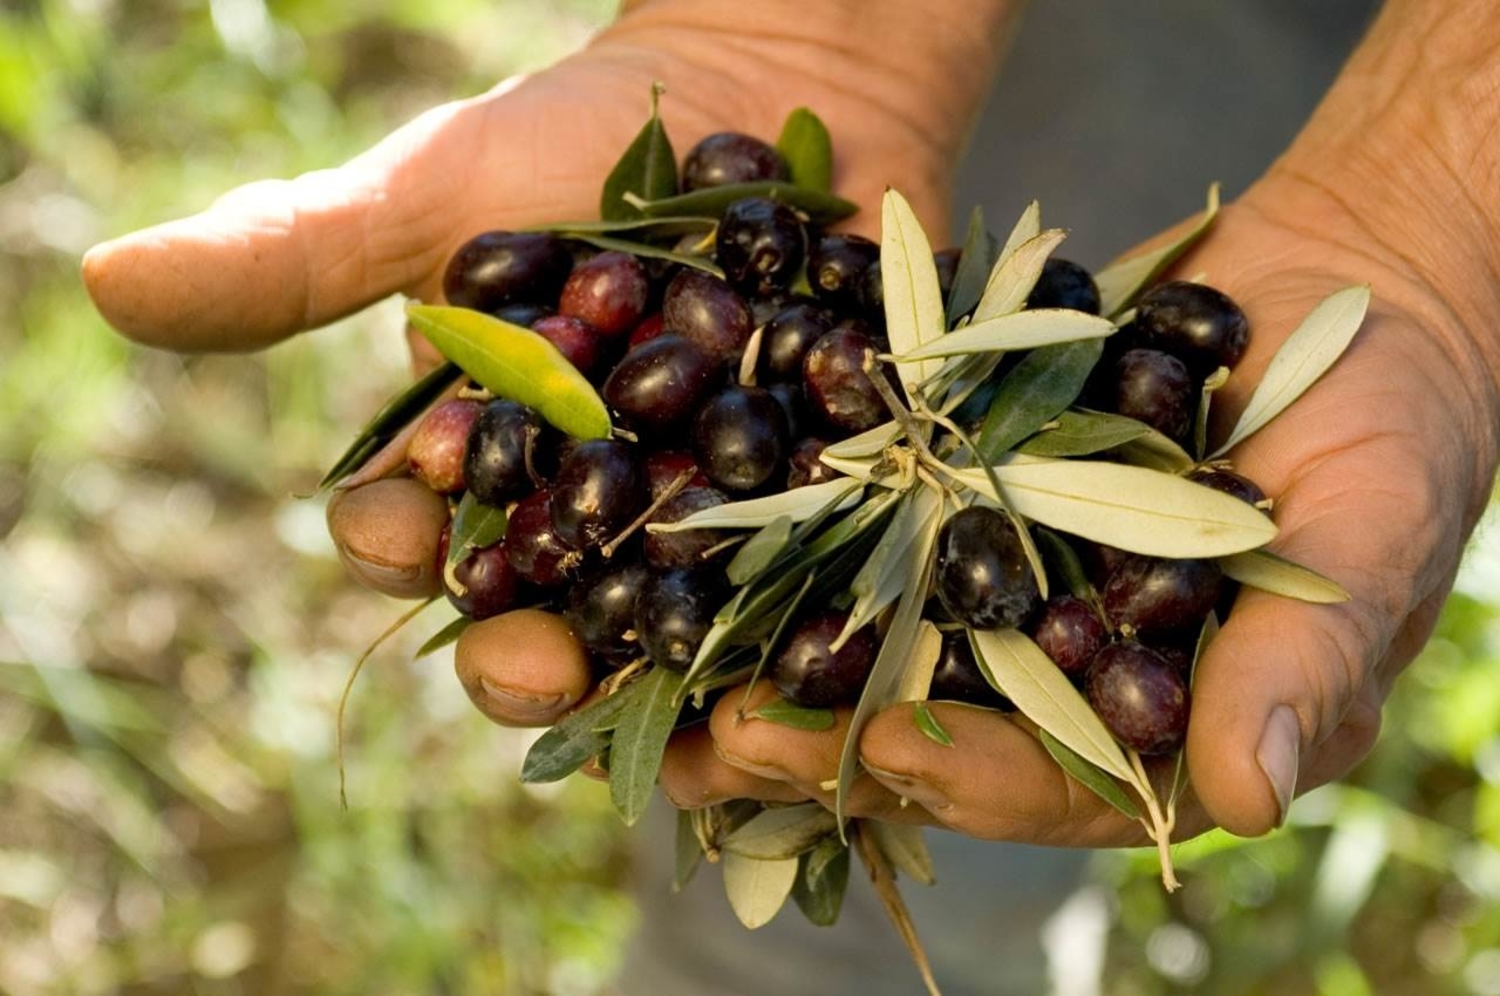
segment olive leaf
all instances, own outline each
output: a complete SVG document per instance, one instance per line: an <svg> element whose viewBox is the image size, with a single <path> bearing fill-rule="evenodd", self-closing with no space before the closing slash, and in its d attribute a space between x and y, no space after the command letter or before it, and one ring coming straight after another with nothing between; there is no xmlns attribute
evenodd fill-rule
<svg viewBox="0 0 1500 996"><path fill-rule="evenodd" d="M1102 606L1098 593L1090 579L1077 553L1069 543L1050 530L1043 528L1037 528L1033 530L1037 544L1042 553L1049 575L1061 578L1064 585L1073 596L1092 605L1102 614Z"/></svg>
<svg viewBox="0 0 1500 996"><path fill-rule="evenodd" d="M999 246L987 229L982 208L976 205L971 212L965 238L949 292L945 315L947 327L952 328L961 318L974 310L982 295L995 260Z"/></svg>
<svg viewBox="0 0 1500 996"><path fill-rule="evenodd" d="M850 852L848 847L835 837L824 841L802 856L800 870L792 892L793 899L810 922L820 926L829 926L837 921L848 882L850 865Z"/></svg>
<svg viewBox="0 0 1500 996"><path fill-rule="evenodd" d="M1060 229L1050 229L1022 243L993 267L980 300L974 311L972 324L1010 315L1022 309L1041 274L1046 261L1068 234Z"/></svg>
<svg viewBox="0 0 1500 996"><path fill-rule="evenodd" d="M921 615L932 571L933 552L941 516L930 516L917 541L906 547L904 576L906 580L879 651L849 724L841 753L837 779L835 811L842 827L845 817L849 791L859 762L858 741L863 729L876 712L892 703L899 686L902 672L915 651L922 636Z"/></svg>
<svg viewBox="0 0 1500 996"><path fill-rule="evenodd" d="M359 470L369 458L420 416L451 387L460 374L458 367L451 363L444 363L431 371L396 395L364 426L354 440L328 470L318 485L320 491Z"/></svg>
<svg viewBox="0 0 1500 996"><path fill-rule="evenodd" d="M792 184L823 193L832 191L832 143L827 127L816 114L806 107L800 107L793 110L784 122L776 147L787 163Z"/></svg>
<svg viewBox="0 0 1500 996"><path fill-rule="evenodd" d="M920 701L915 704L913 712L913 720L916 727L925 737L942 746L954 747L954 741L934 715L925 701Z"/></svg>
<svg viewBox="0 0 1500 996"><path fill-rule="evenodd" d="M891 336L893 358L899 368L944 357L1029 349L1072 341L1106 337L1117 329L1108 319L1068 309L1028 310L973 323L904 353L900 352L896 335ZM890 298L887 284L887 303Z"/></svg>
<svg viewBox="0 0 1500 996"><path fill-rule="evenodd" d="M1153 429L1144 423L1122 415L1088 411L1064 411L1035 434L1013 447L1018 452L1029 455L1048 457L1072 457L1085 456L1108 451L1152 433Z"/></svg>
<svg viewBox="0 0 1500 996"><path fill-rule="evenodd" d="M472 620L466 616L461 615L448 623L421 645L414 655L414 660L420 659L456 642L466 628L471 624Z"/></svg>
<svg viewBox="0 0 1500 996"><path fill-rule="evenodd" d="M875 845L892 866L924 885L935 884L935 878L932 860L927 848L922 828L914 825L891 823L879 820L867 820L862 823L863 832L870 833Z"/></svg>
<svg viewBox="0 0 1500 996"><path fill-rule="evenodd" d="M969 636L976 658L990 684L1011 700L1024 715L1088 762L1134 786L1139 780L1121 749L1081 694L1055 664L1030 638L1014 629L971 630Z"/></svg>
<svg viewBox="0 0 1500 996"><path fill-rule="evenodd" d="M1056 418L1076 400L1103 350L1103 340L1094 339L1046 347L1030 352L1003 378L975 440L981 461L992 465L1019 443Z"/></svg>
<svg viewBox="0 0 1500 996"><path fill-rule="evenodd" d="M474 550L489 547L504 538L508 524L508 515L505 508L482 504L472 491L466 491L455 510L450 529L449 543L446 567L450 569L458 565Z"/></svg>
<svg viewBox="0 0 1500 996"><path fill-rule="evenodd" d="M769 922L781 908L790 894L798 873L800 862L796 857L777 860L760 860L727 851L722 860L724 885L729 902L736 916L746 928L755 929Z"/></svg>
<svg viewBox="0 0 1500 996"><path fill-rule="evenodd" d="M575 231L564 233L567 238L593 246L602 250L623 252L628 254L670 262L698 270L723 278L723 270L706 256L678 251L645 243L612 237L607 235Z"/></svg>
<svg viewBox="0 0 1500 996"><path fill-rule="evenodd" d="M600 199L600 213L602 220L611 221L638 218L643 212L626 200L625 194L633 194L651 201L669 198L676 194L678 185L675 154L659 115L659 99L665 88L659 82L652 85L650 117L605 179Z"/></svg>
<svg viewBox="0 0 1500 996"><path fill-rule="evenodd" d="M1072 750L1044 729L1039 729L1039 737L1046 750L1067 774L1125 815L1133 819L1141 819L1141 810L1124 790L1118 781L1107 772Z"/></svg>
<svg viewBox="0 0 1500 996"><path fill-rule="evenodd" d="M1268 423L1295 401L1325 373L1345 350L1362 324L1371 299L1369 285L1356 285L1338 291L1321 301L1277 350L1230 435L1212 456L1220 456Z"/></svg>
<svg viewBox="0 0 1500 996"><path fill-rule="evenodd" d="M780 181L759 181L710 187L674 196L654 199L625 194L625 200L648 217L674 217L691 216L718 219L733 202L749 197L765 197L786 205L806 215L816 225L827 225L857 213L858 205L831 194Z"/></svg>
<svg viewBox="0 0 1500 996"><path fill-rule="evenodd" d="M667 741L675 725L681 707L677 694L683 683L683 675L661 667L655 667L633 684L638 690L620 716L610 739L609 780L611 799L626 825L633 825L644 812L654 790Z"/></svg>
<svg viewBox="0 0 1500 996"><path fill-rule="evenodd" d="M1014 462L992 468L1015 512L1049 527L1137 553L1163 557L1203 557L1233 554L1264 545L1276 536L1276 526L1259 510L1233 497L1175 475L1139 467L1084 460L1051 460L1034 462ZM954 480L997 501L989 476L980 469L952 470Z"/></svg>
<svg viewBox="0 0 1500 996"><path fill-rule="evenodd" d="M942 655L943 645L942 633L934 623L924 619L919 622L919 633L906 668L903 671L892 698L892 702L916 702L920 709L928 697L934 673Z"/></svg>
<svg viewBox="0 0 1500 996"><path fill-rule="evenodd" d="M1193 458L1181 445L1155 429L1151 429L1138 437L1123 444L1114 450L1114 456L1129 464L1172 474L1180 474L1191 470L1196 464Z"/></svg>
<svg viewBox="0 0 1500 996"><path fill-rule="evenodd" d="M837 719L832 710L824 708L810 708L796 705L780 698L776 698L765 703L750 714L752 717L793 729L815 732L823 732L833 728Z"/></svg>
<svg viewBox="0 0 1500 996"><path fill-rule="evenodd" d="M1203 459L1206 452L1212 397L1228 380L1230 373L1229 368L1221 366L1206 378L1200 390L1200 397L1194 421L1193 442L1194 447L1193 451L1199 460Z"/></svg>
<svg viewBox="0 0 1500 996"><path fill-rule="evenodd" d="M872 621L901 594L912 566L908 552L921 536L932 529L932 520L943 513L943 496L933 488L921 487L907 492L898 505L894 518L850 586L854 601L842 633L829 645L830 652L838 652L852 635Z"/></svg>
<svg viewBox="0 0 1500 996"><path fill-rule="evenodd" d="M783 517L797 522L816 514L833 501L838 501L837 510L850 508L858 504L863 487L860 482L847 479L837 479L766 496L707 508L674 523L652 523L647 525L648 532L667 533L703 528L761 529Z"/></svg>
<svg viewBox="0 0 1500 996"><path fill-rule="evenodd" d="M883 199L880 259L887 334L895 355L908 354L945 337L946 325L939 279L930 243L909 203L898 191L888 188ZM915 399L916 388L940 370L942 364L899 359L896 372L909 398Z"/></svg>
<svg viewBox="0 0 1500 996"><path fill-rule="evenodd" d="M1041 234L1040 207L1038 201L1033 200L1027 206L1017 220L1008 236L1004 246L996 257L995 266L999 266L1018 250L1020 246Z"/></svg>
<svg viewBox="0 0 1500 996"><path fill-rule="evenodd" d="M786 548L792 538L793 522L791 516L779 516L763 527L742 545L726 568L726 573L732 584L739 586L745 585L770 567Z"/></svg>
<svg viewBox="0 0 1500 996"><path fill-rule="evenodd" d="M887 422L848 438L829 444L822 452L823 456L834 458L859 458L879 455L901 438L903 430L897 422Z"/></svg>
<svg viewBox="0 0 1500 996"><path fill-rule="evenodd" d="M584 375L552 344L537 333L486 314L462 308L409 303L406 310L408 321L444 355L480 384L497 395L531 407L558 429L578 439L608 438L613 430L606 405Z"/></svg>
<svg viewBox="0 0 1500 996"><path fill-rule="evenodd" d="M689 234L707 234L715 229L716 219L692 216L647 218L642 216L609 220L570 221L546 223L527 227L525 231L550 232L565 238L575 238L580 236L635 235L642 239L654 237L674 239Z"/></svg>
<svg viewBox="0 0 1500 996"><path fill-rule="evenodd" d="M1218 558L1218 563L1225 575L1241 583L1280 595L1312 603L1327 604L1347 602L1351 596L1341 585L1313 570L1263 549L1258 549Z"/></svg>
<svg viewBox="0 0 1500 996"><path fill-rule="evenodd" d="M1220 184L1214 183L1209 188L1205 210L1183 234L1169 243L1152 250L1115 260L1098 272L1094 278L1101 296L1101 314L1113 317L1133 306L1141 291L1146 287L1201 238L1217 215L1220 205Z"/></svg>
<svg viewBox="0 0 1500 996"><path fill-rule="evenodd" d="M837 824L834 814L818 803L808 803L781 808L765 810L724 838L721 845L725 851L760 860L774 860L796 856L809 850L823 839L836 834Z"/></svg>
<svg viewBox="0 0 1500 996"><path fill-rule="evenodd" d="M568 776L609 746L609 732L617 726L626 710L641 693L641 682L637 681L563 718L534 742L523 761L521 779L523 783L541 783L558 781Z"/></svg>
<svg viewBox="0 0 1500 996"><path fill-rule="evenodd" d="M696 810L677 810L676 815L676 830L674 842L674 870L672 888L673 893L679 892L689 884L701 863L703 851L694 822Z"/></svg>

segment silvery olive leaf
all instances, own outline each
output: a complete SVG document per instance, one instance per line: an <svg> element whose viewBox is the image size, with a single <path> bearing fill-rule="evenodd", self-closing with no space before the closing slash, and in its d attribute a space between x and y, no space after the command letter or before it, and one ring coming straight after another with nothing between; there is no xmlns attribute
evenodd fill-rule
<svg viewBox="0 0 1500 996"><path fill-rule="evenodd" d="M1350 594L1336 582L1308 568L1263 549L1258 549L1218 558L1219 565L1227 576L1241 583L1277 594L1307 602L1322 604L1342 603L1350 600Z"/></svg>
<svg viewBox="0 0 1500 996"><path fill-rule="evenodd" d="M1041 274L1046 261L1068 234L1063 229L1050 229L1023 243L993 267L980 300L974 311L971 325L1015 313L1022 309Z"/></svg>
<svg viewBox="0 0 1500 996"><path fill-rule="evenodd" d="M976 205L971 212L963 245L946 307L946 323L951 329L962 316L969 314L978 303L994 263L999 246L987 229L982 208Z"/></svg>
<svg viewBox="0 0 1500 996"><path fill-rule="evenodd" d="M848 795L859 762L858 741L864 727L876 712L893 703L904 670L922 638L921 615L932 572L933 551L941 518L933 515L915 543L909 546L904 560L910 565L905 575L906 581L868 679L850 722L841 753L837 782L835 811L843 825Z"/></svg>
<svg viewBox="0 0 1500 996"><path fill-rule="evenodd" d="M801 869L793 891L793 898L809 921L818 926L829 926L837 921L849 877L850 861L850 849L836 838L831 838L819 844L801 858Z"/></svg>
<svg viewBox="0 0 1500 996"><path fill-rule="evenodd" d="M860 483L871 482L876 476L876 472L882 467L883 461L878 455L858 457L846 457L831 455L826 449L820 456L820 461L826 466L845 476L846 480L851 479Z"/></svg>
<svg viewBox="0 0 1500 996"><path fill-rule="evenodd" d="M796 523L816 514L832 501L841 499L838 508L847 509L858 504L862 488L860 482L847 479L837 479L766 496L707 508L674 523L651 523L646 527L649 532L668 533L701 528L760 529L784 517Z"/></svg>
<svg viewBox="0 0 1500 996"><path fill-rule="evenodd" d="M1173 474L1180 474L1191 470L1196 464L1191 455L1178 443L1154 429L1124 444L1115 450L1114 455L1125 462L1137 466Z"/></svg>
<svg viewBox="0 0 1500 996"><path fill-rule="evenodd" d="M626 825L633 825L644 812L654 790L667 741L675 725L681 707L677 694L683 683L683 675L656 666L635 682L640 688L621 714L610 740L609 786L612 801Z"/></svg>
<svg viewBox="0 0 1500 996"><path fill-rule="evenodd" d="M1262 512L1236 498L1172 474L1132 466L1081 460L1060 460L1041 462L1013 463L994 467L1010 505L1022 516L1056 529L1134 552L1163 557L1194 557L1221 556L1260 547L1276 536L1276 526ZM953 470L955 481L996 500L989 477L982 469Z"/></svg>
<svg viewBox="0 0 1500 996"><path fill-rule="evenodd" d="M1276 352L1230 435L1211 456L1221 455L1268 423L1295 401L1325 373L1345 350L1362 324L1372 297L1369 285L1357 285L1335 292L1317 305Z"/></svg>
<svg viewBox="0 0 1500 996"><path fill-rule="evenodd" d="M914 825L889 823L881 820L867 820L862 825L863 831L871 835L875 844L893 867L924 885L935 884L934 868L930 854L926 846L923 828Z"/></svg>
<svg viewBox="0 0 1500 996"><path fill-rule="evenodd" d="M1133 819L1140 819L1142 815L1139 808L1121 786L1119 782L1107 772L1072 750L1043 728L1039 733L1039 738L1047 751L1067 774L1125 815Z"/></svg>
<svg viewBox="0 0 1500 996"><path fill-rule="evenodd" d="M740 922L749 929L756 929L768 923L782 907L790 894L798 872L800 861L795 857L777 860L760 860L727 851L722 858L724 885L730 905Z"/></svg>
<svg viewBox="0 0 1500 996"><path fill-rule="evenodd" d="M944 336L946 326L943 300L931 245L910 205L899 192L889 188L883 198L880 258L887 334L893 351L899 355L915 350ZM913 397L917 386L937 372L942 364L934 362L898 364L897 374L909 398Z"/></svg>
<svg viewBox="0 0 1500 996"><path fill-rule="evenodd" d="M1110 320L1068 309L1033 309L973 323L903 354L896 339L892 337L892 357L900 369L912 367L918 363L944 357L1026 349L1085 339L1101 338L1111 334L1117 329Z"/></svg>
<svg viewBox="0 0 1500 996"><path fill-rule="evenodd" d="M722 845L724 850L747 857L768 860L796 857L838 831L834 814L816 802L765 810L724 838Z"/></svg>
<svg viewBox="0 0 1500 996"><path fill-rule="evenodd" d="M822 455L835 458L855 458L877 456L901 438L902 430L898 422L887 422L848 438L831 443L823 451Z"/></svg>
<svg viewBox="0 0 1500 996"><path fill-rule="evenodd" d="M995 266L1002 264L1023 244L1037 237L1041 232L1040 206L1038 201L1033 200L1025 208L1010 232L1004 245L996 258Z"/></svg>
<svg viewBox="0 0 1500 996"><path fill-rule="evenodd" d="M1205 379L1200 391L1200 398L1195 418L1193 436L1194 452L1201 461L1206 452L1210 410L1213 394L1225 385L1231 372L1227 367L1219 367Z"/></svg>
<svg viewBox="0 0 1500 996"><path fill-rule="evenodd" d="M933 519L942 516L944 498L932 488L914 488L904 496L890 525L853 581L849 589L855 600L844 629L830 645L829 650L836 653L854 633L872 621L901 594L913 565L908 554L912 545L926 532L931 530Z"/></svg>
<svg viewBox="0 0 1500 996"><path fill-rule="evenodd" d="M1081 693L1030 638L1014 629L971 630L969 634L976 658L990 683L1014 703L1020 712L1078 755L1109 774L1136 786L1138 779L1121 749Z"/></svg>
<svg viewBox="0 0 1500 996"><path fill-rule="evenodd" d="M893 695L893 702L915 702L922 705L928 697L934 673L942 655L943 645L942 633L934 623L924 619L919 624L920 631L910 659Z"/></svg>
<svg viewBox="0 0 1500 996"><path fill-rule="evenodd" d="M1205 210L1191 227L1178 238L1170 243L1149 251L1115 260L1097 273L1094 278L1101 295L1101 314L1114 316L1133 305L1140 292L1164 271L1202 236L1217 215L1220 205L1220 187L1215 183L1210 186Z"/></svg>

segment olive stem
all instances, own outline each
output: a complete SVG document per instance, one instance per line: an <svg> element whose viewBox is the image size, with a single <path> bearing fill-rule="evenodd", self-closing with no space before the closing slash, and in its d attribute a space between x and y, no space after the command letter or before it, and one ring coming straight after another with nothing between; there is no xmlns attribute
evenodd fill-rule
<svg viewBox="0 0 1500 996"><path fill-rule="evenodd" d="M865 349L862 367L878 395L901 427L922 461L934 467L944 467L942 461L933 454L927 444L920 427L911 412L899 399L879 371L879 363L873 350Z"/></svg>
<svg viewBox="0 0 1500 996"><path fill-rule="evenodd" d="M1136 788L1147 808L1149 821L1143 818L1141 822L1157 846L1163 884L1169 893L1177 890L1181 885L1175 874L1175 870L1170 852L1171 834L1175 824L1175 813L1164 814L1151 780L1137 751L1129 750L1127 754L1137 783Z"/></svg>
<svg viewBox="0 0 1500 996"><path fill-rule="evenodd" d="M662 492L642 513L611 540L601 547L601 554L606 559L610 559L621 544L637 531L645 526L656 513L669 501L685 488L692 479L694 471L690 470L683 470L664 488Z"/></svg>

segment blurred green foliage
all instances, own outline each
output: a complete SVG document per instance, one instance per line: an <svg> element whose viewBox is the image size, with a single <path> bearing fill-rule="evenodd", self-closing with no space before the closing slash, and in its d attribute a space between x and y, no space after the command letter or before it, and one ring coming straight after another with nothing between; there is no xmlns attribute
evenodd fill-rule
<svg viewBox="0 0 1500 996"><path fill-rule="evenodd" d="M406 376L397 315L384 307L255 357L186 358L140 349L114 337L90 308L76 278L79 254L96 240L198 209L235 184L337 163L422 109L551 61L612 14L611 0L376 0L356 5L319 0L14 0L0 11L0 338L0 890L0 992L11 994L600 993L634 916L623 890L627 841L595 785L524 789L514 778L528 739L477 721L442 656L411 663L413 650L444 621L434 609L375 656L351 702L348 812L339 811L332 718L346 668L400 607L348 586L323 535L319 503L299 500L350 433ZM1291 826L1258 842L1213 834L1177 848L1186 888L1171 897L1161 891L1153 853L1101 855L1094 897L1110 928L1100 991L1116 996L1500 994L1500 636L1493 548L1487 569L1448 605L1435 640L1397 686L1379 748L1347 782L1298 801Z"/></svg>

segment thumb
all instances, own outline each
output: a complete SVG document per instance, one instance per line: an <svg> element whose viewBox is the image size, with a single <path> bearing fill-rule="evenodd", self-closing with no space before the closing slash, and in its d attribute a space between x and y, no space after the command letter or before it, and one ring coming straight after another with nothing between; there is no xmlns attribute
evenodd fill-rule
<svg viewBox="0 0 1500 996"><path fill-rule="evenodd" d="M183 351L249 350L266 346L296 332L326 324L397 291L412 288L437 271L464 218L463 206L428 179L420 162L474 105L446 105L422 115L343 167L309 173L292 180L261 181L233 190L202 213L139 231L92 248L82 260L83 280L98 310L120 332L143 343Z"/></svg>

